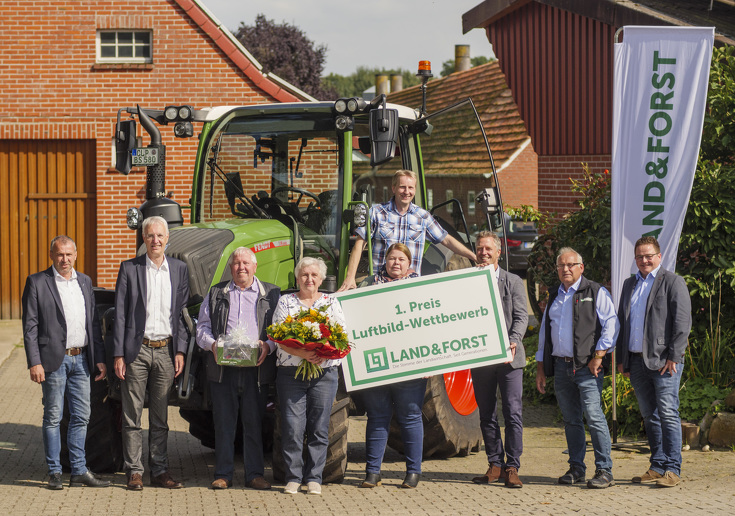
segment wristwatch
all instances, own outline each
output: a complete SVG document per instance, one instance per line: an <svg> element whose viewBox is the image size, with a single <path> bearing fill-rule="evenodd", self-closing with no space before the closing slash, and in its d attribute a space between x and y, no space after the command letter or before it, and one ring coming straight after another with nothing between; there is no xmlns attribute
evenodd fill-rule
<svg viewBox="0 0 735 516"><path fill-rule="evenodd" d="M595 352L595 358L604 358L607 353L605 350L600 350Z"/></svg>

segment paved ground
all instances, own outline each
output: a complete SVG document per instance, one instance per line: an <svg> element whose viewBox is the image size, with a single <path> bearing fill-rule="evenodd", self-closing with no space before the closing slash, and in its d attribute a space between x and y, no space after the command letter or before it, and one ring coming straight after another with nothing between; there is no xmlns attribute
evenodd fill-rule
<svg viewBox="0 0 735 516"><path fill-rule="evenodd" d="M186 482L186 489L169 491L147 487L139 494L124 490L124 474L108 475L115 485L107 489L75 488L52 492L44 488L46 476L40 427L42 411L40 387L29 380L23 351L19 344L21 335L18 322L0 322L0 433L0 515L80 514L153 514L157 515L276 514L501 514L649 514L660 511L670 514L732 514L735 503L735 452L728 450L710 452L690 451L684 453L684 482L672 489L632 485L629 478L645 471L648 464L645 450L633 447L630 451L614 450L613 455L616 486L597 492L576 486L558 486L555 479L567 469L563 434L553 407L526 407L523 463L521 477L525 484L521 490L506 489L502 485L478 486L471 483L471 477L485 471L486 463L483 452L462 458L425 461L422 481L416 491L398 489L405 471L400 454L389 450L384 465L384 486L371 490L356 488L364 472L364 418L352 418L350 430L349 465L344 484L325 486L321 497L283 494L277 489L264 493L243 489L242 467L240 462L233 489L215 492L208 489L214 458L212 451L203 447L186 432L187 426L174 408L170 413L170 463L173 476ZM588 467L593 468L591 451L588 456Z"/></svg>

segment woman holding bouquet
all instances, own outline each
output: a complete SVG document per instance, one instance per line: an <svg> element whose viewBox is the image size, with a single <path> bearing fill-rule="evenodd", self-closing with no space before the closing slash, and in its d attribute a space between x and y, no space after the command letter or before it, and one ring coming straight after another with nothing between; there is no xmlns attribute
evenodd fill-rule
<svg viewBox="0 0 735 516"><path fill-rule="evenodd" d="M308 494L321 494L322 473L325 466L328 446L328 431L332 405L337 393L339 374L338 369L341 359L325 359L318 355L316 350L308 351L302 348L279 344L277 355L278 374L277 379L277 390L281 412L282 444L286 481L285 494L296 494L303 482L307 485ZM326 263L318 258L306 257L298 262L294 271L299 292L281 295L273 316L273 326L288 322L305 311L326 315L328 321L327 326L344 328L344 316L339 302L331 296L318 291L327 273ZM321 373L303 374L297 378L297 370L303 360L321 368ZM307 459L303 456L304 436L306 430ZM322 327L322 337L326 338L330 336L324 325L317 325Z"/></svg>
<svg viewBox="0 0 735 516"><path fill-rule="evenodd" d="M391 419L394 411L400 428L405 451L407 472L401 488L415 488L418 484L421 470L423 447L423 429L422 410L426 386L426 379L422 378L362 390L362 399L367 412L366 445L366 477L360 487L371 488L381 485L380 471L387 443ZM385 263L374 276L367 279L365 285L379 284L419 276L416 272L409 268L412 258L409 248L400 242L389 246Z"/></svg>

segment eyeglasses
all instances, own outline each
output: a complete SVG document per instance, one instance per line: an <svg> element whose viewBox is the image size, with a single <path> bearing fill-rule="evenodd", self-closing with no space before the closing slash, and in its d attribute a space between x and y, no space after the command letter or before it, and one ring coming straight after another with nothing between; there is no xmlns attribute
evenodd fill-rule
<svg viewBox="0 0 735 516"><path fill-rule="evenodd" d="M639 255L635 255L635 260L638 261L642 261L643 259L650 260L657 256L658 256L659 253L655 253L653 254Z"/></svg>
<svg viewBox="0 0 735 516"><path fill-rule="evenodd" d="M574 268L575 266L582 265L582 264L583 263L579 262L577 263L562 264L558 264L557 263L556 268L560 270L568 269L570 270Z"/></svg>

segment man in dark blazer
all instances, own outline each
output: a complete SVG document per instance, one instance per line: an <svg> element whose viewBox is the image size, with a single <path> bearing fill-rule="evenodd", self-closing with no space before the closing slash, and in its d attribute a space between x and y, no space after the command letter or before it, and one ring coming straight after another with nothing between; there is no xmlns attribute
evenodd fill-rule
<svg viewBox="0 0 735 516"><path fill-rule="evenodd" d="M211 485L211 489L226 489L232 485L234 467L235 439L239 412L243 428L243 457L246 486L258 490L270 490L271 484L265 480L261 422L264 411L268 385L274 383L276 372L275 354L269 355L266 330L271 323L273 314L280 296L280 289L275 285L258 280L255 276L258 261L252 250L246 247L241 247L234 250L227 263L233 279L212 286L200 309L197 327L197 343L207 352L206 366L212 403L216 442L214 480ZM258 341L260 348L258 367L238 367L217 365L215 358L218 338L227 334L239 327L254 341Z"/></svg>
<svg viewBox="0 0 735 516"><path fill-rule="evenodd" d="M100 480L87 469L85 454L86 433L91 411L90 402L90 371L98 370L95 381L103 380L106 376L105 353L90 277L73 270L77 254L76 244L71 238L61 235L51 240L50 253L53 266L28 277L22 296L24 343L31 380L42 385L44 412L42 425L44 445L49 477L48 489L62 489L60 456L61 444L60 423L63 413L65 392L70 414L67 436L71 473L70 486L85 485L95 487L108 487L110 482Z"/></svg>
<svg viewBox="0 0 735 516"><path fill-rule="evenodd" d="M683 278L661 267L660 247L655 237L647 236L639 239L635 245L635 259L639 272L624 282L620 299L618 313L620 331L617 347L618 370L630 378L642 414L651 451L650 469L641 476L632 478L633 483L654 484L663 487L672 487L680 483L682 437L679 413L679 390L685 354L692 322L690 296Z"/></svg>
<svg viewBox="0 0 735 516"><path fill-rule="evenodd" d="M523 446L522 439L523 429L522 414L523 368L526 364L526 357L522 339L526 331L528 318L526 296L521 278L502 269L497 266L501 251L500 239L496 234L488 231L481 231L476 237L476 253L478 267L489 267L496 280L500 294L513 358L510 362L471 369L475 396L480 412L480 420L489 466L486 474L473 478L473 482L480 484L494 483L502 479L507 487L516 488L523 487L518 475ZM496 395L498 387L500 387L505 427L505 448L501 435L496 412Z"/></svg>
<svg viewBox="0 0 735 516"><path fill-rule="evenodd" d="M149 423L149 463L152 485L172 489L184 487L181 483L172 479L168 470L167 447L168 426L167 422L168 396L174 380L183 370L188 338L182 314L189 296L188 271L185 262L164 255L169 236L168 226L166 220L157 216L144 219L142 230L146 251L145 255L122 262L117 278L113 337L115 374L121 379L123 451L129 490L139 491L143 489L142 434L141 422L146 393L148 391Z"/></svg>

